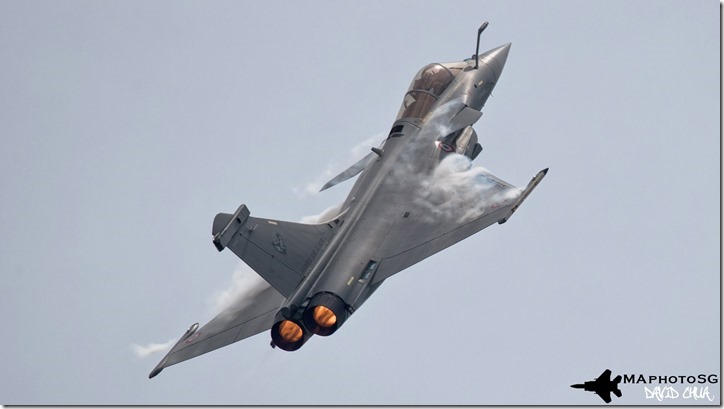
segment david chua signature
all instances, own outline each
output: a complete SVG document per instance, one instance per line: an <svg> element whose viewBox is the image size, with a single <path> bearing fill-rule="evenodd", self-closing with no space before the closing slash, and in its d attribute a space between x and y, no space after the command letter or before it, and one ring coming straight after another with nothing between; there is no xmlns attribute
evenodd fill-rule
<svg viewBox="0 0 724 409"><path fill-rule="evenodd" d="M646 399L657 399L658 401L662 401L666 399L677 399L680 397L684 399L695 399L693 400L708 399L709 402L714 400L714 395L710 394L708 386L700 387L702 386L688 386L680 393L677 389L672 386L657 386L650 389L644 386L645 395Z"/></svg>

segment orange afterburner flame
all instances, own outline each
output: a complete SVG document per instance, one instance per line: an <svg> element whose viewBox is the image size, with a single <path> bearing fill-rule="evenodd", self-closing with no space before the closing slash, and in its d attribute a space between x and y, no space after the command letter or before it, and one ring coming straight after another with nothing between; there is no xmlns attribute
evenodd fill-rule
<svg viewBox="0 0 724 409"><path fill-rule="evenodd" d="M279 333L283 340L292 343L296 342L302 338L303 334L303 330L299 325L292 321L285 320L278 326Z"/></svg>
<svg viewBox="0 0 724 409"><path fill-rule="evenodd" d="M315 322L321 327L327 328L331 327L336 324L337 320L336 316L333 311L326 307L321 305L319 305L314 308L313 313L313 317Z"/></svg>

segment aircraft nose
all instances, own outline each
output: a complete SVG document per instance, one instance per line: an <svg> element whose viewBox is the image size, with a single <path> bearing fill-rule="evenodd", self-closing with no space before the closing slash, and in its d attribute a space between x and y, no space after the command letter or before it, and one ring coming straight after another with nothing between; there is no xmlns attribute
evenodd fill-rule
<svg viewBox="0 0 724 409"><path fill-rule="evenodd" d="M483 53L479 57L479 64L486 64L493 72L497 81L501 74L508 56L510 48L512 43L508 43Z"/></svg>

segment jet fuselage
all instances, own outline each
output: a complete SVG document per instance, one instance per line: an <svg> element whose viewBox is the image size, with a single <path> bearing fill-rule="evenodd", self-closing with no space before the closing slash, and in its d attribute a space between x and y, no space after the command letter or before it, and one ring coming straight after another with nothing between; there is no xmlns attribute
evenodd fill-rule
<svg viewBox="0 0 724 409"><path fill-rule="evenodd" d="M390 200L401 195L413 195L408 200L414 200L415 191L420 189L421 175L428 174L447 153L455 152L472 157L478 139L470 126L465 127L468 137L461 146L456 146L455 141L445 141L450 120L463 106L480 112L500 77L511 45L507 44L480 55L477 70L474 59L453 63L431 64L420 70L413 80L389 135L377 152L377 156L359 177L341 207L342 213L328 223L334 231L331 239L323 249L306 276L278 312L272 332L273 344L288 350L298 349L312 334L330 335L373 293L384 280L375 279L375 273L384 252L379 246L391 230L404 228L404 219L409 218L405 206L386 206L387 203L401 203L405 200ZM331 315L321 309L329 309L334 316L333 324L317 322L316 316L322 320ZM455 129L458 142L464 132ZM286 321L292 321L298 328Z"/></svg>

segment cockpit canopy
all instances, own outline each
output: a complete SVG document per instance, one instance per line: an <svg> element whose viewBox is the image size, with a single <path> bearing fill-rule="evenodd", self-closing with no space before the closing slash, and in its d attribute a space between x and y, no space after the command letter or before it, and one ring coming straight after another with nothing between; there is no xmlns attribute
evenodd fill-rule
<svg viewBox="0 0 724 409"><path fill-rule="evenodd" d="M415 76L405 96L396 120L403 118L422 118L426 115L437 100L447 88L452 83L454 79L468 64L464 62L457 62L444 64L436 63L430 64L422 68Z"/></svg>

